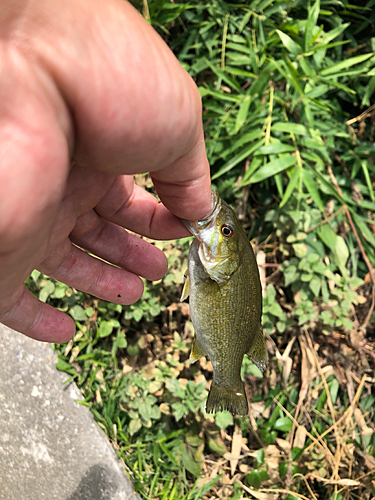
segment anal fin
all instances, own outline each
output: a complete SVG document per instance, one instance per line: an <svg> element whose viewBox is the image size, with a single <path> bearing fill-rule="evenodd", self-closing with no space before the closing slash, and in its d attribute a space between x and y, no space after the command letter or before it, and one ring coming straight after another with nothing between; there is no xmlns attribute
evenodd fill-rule
<svg viewBox="0 0 375 500"><path fill-rule="evenodd" d="M196 335L194 338L192 347L189 360L191 364L195 363L196 361L202 357L207 356L207 355L204 349L198 339Z"/></svg>
<svg viewBox="0 0 375 500"><path fill-rule="evenodd" d="M247 353L249 357L259 369L263 372L266 368L268 364L268 354L262 329L260 324L259 330L251 347Z"/></svg>

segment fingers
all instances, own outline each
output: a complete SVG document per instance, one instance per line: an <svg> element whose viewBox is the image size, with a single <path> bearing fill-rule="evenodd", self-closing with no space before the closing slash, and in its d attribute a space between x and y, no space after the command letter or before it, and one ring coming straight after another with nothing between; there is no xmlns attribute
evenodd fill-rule
<svg viewBox="0 0 375 500"><path fill-rule="evenodd" d="M151 194L134 184L132 176L119 176L105 196L95 208L96 212L106 219L137 233L153 239L171 239L189 236L190 234L176 216L174 215Z"/></svg>
<svg viewBox="0 0 375 500"><path fill-rule="evenodd" d="M48 305L40 301L23 285L19 290L20 297L10 310L0 315L0 322L11 328L39 341L62 343L68 341L75 333L75 324L72 318Z"/></svg>
<svg viewBox="0 0 375 500"><path fill-rule="evenodd" d="M189 154L180 158L171 165L161 170L152 173L152 180L160 198L166 207L177 216L189 220L197 220L206 216L211 210L211 189L210 172L202 138L202 142L197 145Z"/></svg>
<svg viewBox="0 0 375 500"><path fill-rule="evenodd" d="M102 219L92 210L84 216L78 219L77 224L74 230L71 234L71 240L78 246L85 249L99 257L134 274L139 275L151 281L161 279L167 271L168 262L163 252L151 244L129 233L121 227Z"/></svg>
<svg viewBox="0 0 375 500"><path fill-rule="evenodd" d="M136 302L142 296L143 290L143 282L139 277L132 273L127 271L113 266L86 253L73 245L68 240L62 245L41 264L38 266L38 270L68 285L107 301L123 304L130 304Z"/></svg>
<svg viewBox="0 0 375 500"><path fill-rule="evenodd" d="M80 218L73 234L75 243L104 259L125 269L120 269L89 255L73 245L68 239L50 255L38 268L42 272L73 287L108 301L124 304L135 303L143 294L143 282L137 275L141 275L150 280L160 279L167 271L167 259L161 251L147 242L127 233L124 229L109 222L103 221L93 211ZM28 291L23 285L14 295L20 295L15 304L0 315L0 322L37 340L52 342L65 342L73 336L75 331L74 321L68 316L41 302Z"/></svg>

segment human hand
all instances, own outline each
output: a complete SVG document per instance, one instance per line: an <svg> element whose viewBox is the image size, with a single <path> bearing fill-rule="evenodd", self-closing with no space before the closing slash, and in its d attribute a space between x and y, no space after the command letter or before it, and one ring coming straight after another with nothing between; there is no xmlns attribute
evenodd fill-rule
<svg viewBox="0 0 375 500"><path fill-rule="evenodd" d="M122 0L10 1L0 6L1 65L0 92L2 107L0 113L1 164L0 171L0 322L38 340L64 342L73 336L76 326L70 317L41 302L29 292L23 282L34 268L69 285L107 300L124 304L135 302L142 295L143 285L139 275L152 280L161 278L167 270L167 259L156 247L126 232L124 227L151 238L168 239L189 235L176 216L196 220L211 210L209 169L205 152L201 120L201 102L196 86L158 35L129 4ZM134 184L132 174L149 171L163 204Z"/></svg>

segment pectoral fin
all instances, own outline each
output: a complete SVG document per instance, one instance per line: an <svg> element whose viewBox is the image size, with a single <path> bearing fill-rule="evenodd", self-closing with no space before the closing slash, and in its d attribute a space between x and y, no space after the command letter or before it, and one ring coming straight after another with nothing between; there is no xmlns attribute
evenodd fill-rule
<svg viewBox="0 0 375 500"><path fill-rule="evenodd" d="M249 357L263 373L268 365L268 353L266 349L265 338L264 340L263 331L260 325L259 330L251 347L247 353Z"/></svg>
<svg viewBox="0 0 375 500"><path fill-rule="evenodd" d="M188 274L188 270L186 270L184 277L184 285L180 300L182 302L188 298L190 294L190 279Z"/></svg>
<svg viewBox="0 0 375 500"><path fill-rule="evenodd" d="M198 359L207 355L204 349L199 341L196 336L195 336L192 347L189 360L191 364L195 363Z"/></svg>

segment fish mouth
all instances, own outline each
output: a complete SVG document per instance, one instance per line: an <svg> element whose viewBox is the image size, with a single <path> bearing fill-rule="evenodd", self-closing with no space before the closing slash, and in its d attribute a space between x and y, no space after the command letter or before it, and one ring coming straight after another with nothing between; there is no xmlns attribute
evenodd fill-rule
<svg viewBox="0 0 375 500"><path fill-rule="evenodd" d="M210 212L203 218L195 221L191 221L184 219L180 219L187 228L195 237L199 238L199 233L203 230L215 224L215 219L221 208L221 200L219 194L217 190L211 190L211 200L212 208Z"/></svg>

